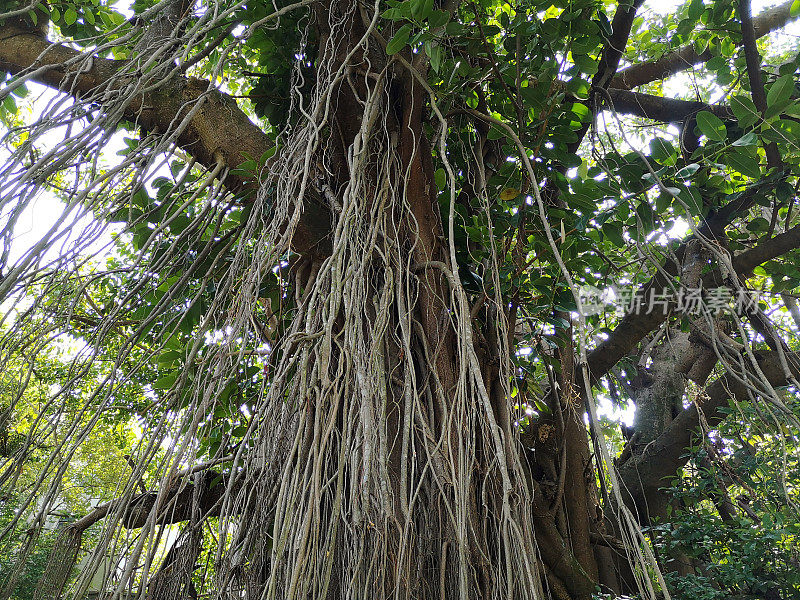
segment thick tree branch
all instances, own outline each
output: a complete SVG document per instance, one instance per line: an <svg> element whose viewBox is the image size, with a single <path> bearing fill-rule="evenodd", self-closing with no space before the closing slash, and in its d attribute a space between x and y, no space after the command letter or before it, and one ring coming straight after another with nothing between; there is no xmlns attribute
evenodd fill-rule
<svg viewBox="0 0 800 600"><path fill-rule="evenodd" d="M157 89L134 99L125 109L124 117L146 130L170 131L196 102L203 102L202 106L191 118L177 141L179 146L205 166L211 168L221 160L225 166L233 170L251 157L260 158L275 145L272 140L252 122L231 97L219 91L204 80L175 75ZM5 24L0 35L0 70L15 74L34 72L33 81L78 97L87 97L104 90L127 83L124 76L119 78L128 63L93 56L89 69L80 59L82 54L61 44L53 44L45 38L13 25ZM331 217L320 195L311 190L304 199L304 212L292 243L297 253L325 255L328 251L326 236L330 234ZM226 184L233 193L255 192L261 182L246 174L232 171L226 180ZM112 85L115 78L121 81Z"/></svg>
<svg viewBox="0 0 800 600"><path fill-rule="evenodd" d="M746 62L747 71L753 102L763 117L767 109L767 103L761 67L761 57L756 44L756 35L751 13L750 0L739 0L739 10L742 32L742 41ZM769 168L782 169L782 163L776 142L769 142L764 147Z"/></svg>
<svg viewBox="0 0 800 600"><path fill-rule="evenodd" d="M611 81L608 87L629 90L654 81L665 78L710 60L713 56L708 50L698 54L693 45L688 45L675 51L665 54L661 58L636 64L619 71ZM789 0L783 4L763 12L752 21L756 39L785 26L792 18L789 11L794 0Z"/></svg>
<svg viewBox="0 0 800 600"><path fill-rule="evenodd" d="M593 79L592 85L607 88L615 75L624 52L630 35L630 31L638 9L642 4L644 0L634 0L629 4L621 2L616 11L611 24L612 32L605 46L600 62L597 73Z"/></svg>
<svg viewBox="0 0 800 600"><path fill-rule="evenodd" d="M732 119L733 115L728 106L720 105L712 105L697 101L691 101L668 98L632 91L616 89L609 89L608 93L613 103L613 108L617 113L627 114L666 123L678 123L702 110L708 111L723 119Z"/></svg>
<svg viewBox="0 0 800 600"><path fill-rule="evenodd" d="M592 383L597 382L615 364L626 355L647 335L659 327L667 317L664 310L656 309L647 314L645 310L628 314L620 322L611 334L587 356ZM732 265L739 276L746 278L756 266L800 247L800 225L792 229L732 258ZM669 278L677 273L678 265L673 261L669 261L652 279L636 291L644 298L648 298L650 293L661 293L669 285ZM704 286L708 287L721 280L718 270L703 277ZM685 243L675 251L677 259L681 261L685 248Z"/></svg>
<svg viewBox="0 0 800 600"><path fill-rule="evenodd" d="M632 456L620 466L620 474L627 490L638 505L646 503L648 494L659 493L659 488L663 487L665 478L673 476L688 460L686 449L690 446L692 438L697 433L701 423L701 415L708 427L714 428L727 416L718 409L728 405L728 399L733 398L740 402L748 402L748 389L737 378L726 374L707 387L705 393L697 402L681 412L670 424L660 436L647 445L641 454ZM771 385L776 388L789 384L777 350L756 354L758 365ZM792 375L796 378L800 377L800 353L791 353L786 356Z"/></svg>
<svg viewBox="0 0 800 600"><path fill-rule="evenodd" d="M69 526L73 531L82 532L103 519L120 511L120 521L127 529L136 529L144 526L156 504L158 497L158 491L148 491L136 495L131 498L113 500L97 507L89 513ZM194 509L195 482L186 483L179 477L166 494L165 499L156 521L161 524L170 524L183 522L190 518ZM200 478L201 489L196 494L199 512L205 517L215 516L221 507L221 500L225 494L227 487L225 477L217 472L208 470Z"/></svg>
<svg viewBox="0 0 800 600"><path fill-rule="evenodd" d="M742 43L746 60L747 72L753 101L757 109L763 114L767 107L766 95L764 88L763 77L761 73L761 58L756 45L756 37L753 23L750 11L750 4L749 0L739 0L739 9L742 32Z"/></svg>
<svg viewBox="0 0 800 600"><path fill-rule="evenodd" d="M644 0L632 0L631 5L620 3L615 13L611 24L612 34L607 40L603 50L597 72L592 79L592 88L606 90L616 73L630 35L630 31L637 12ZM586 122L577 132L577 140L567 146L569 153L576 153L589 129L590 122ZM591 112L595 109L594 92L585 103Z"/></svg>
<svg viewBox="0 0 800 600"><path fill-rule="evenodd" d="M732 264L737 273L741 277L748 278L756 267L772 259L785 254L790 251L800 247L800 224L787 231L761 243L753 248L738 255L732 258Z"/></svg>
<svg viewBox="0 0 800 600"><path fill-rule="evenodd" d="M179 522L185 519L174 517L182 515L188 510L184 503L193 501L191 495L187 498L181 494L187 489L193 490L194 483L190 483L186 486L182 486L186 478L202 472L203 476L199 479L201 487L198 496L201 510L213 510L216 505L216 499L203 497L214 488L219 494L226 488L227 482L218 472L211 470L215 465L233 460L234 455L228 455L198 464L181 471L175 476L172 488L167 494L167 506L171 501L171 509L177 508L178 512L173 514L169 523ZM97 507L88 514L70 525L72 529L81 532L119 509L123 510L122 520L129 528L135 528L143 526L135 524L142 520L137 514L148 514L155 505L157 498L157 492L145 491L128 499L119 498ZM238 477L236 481L238 485L244 478Z"/></svg>
<svg viewBox="0 0 800 600"><path fill-rule="evenodd" d="M76 563L84 532L89 528L110 515L117 515L125 528L141 528L146 524L157 502L159 493L154 491L136 495L131 498L120 498L99 506L61 531L55 546L51 551L46 569L37 586L35 599L60 597ZM155 522L162 525L178 523L189 520L194 516L205 518L218 515L230 482L217 472L209 469L209 463L179 473L166 493ZM200 471L204 471L191 482L186 482L184 478ZM245 478L239 477L232 485L240 486Z"/></svg>

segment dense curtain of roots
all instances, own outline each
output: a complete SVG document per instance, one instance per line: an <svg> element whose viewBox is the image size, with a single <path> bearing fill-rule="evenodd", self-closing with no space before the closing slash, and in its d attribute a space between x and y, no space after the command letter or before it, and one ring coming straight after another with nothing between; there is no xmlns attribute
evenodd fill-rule
<svg viewBox="0 0 800 600"><path fill-rule="evenodd" d="M445 265L416 265L408 234L414 220L402 187L401 163L385 124L389 108L386 72L374 73L364 64L364 112L360 130L348 157L350 179L342 192L332 240L333 254L321 262L298 266L295 277L299 309L293 318L291 332L274 351L281 356L256 408L259 420L257 451L245 459L245 471L253 473L258 494L247 491L229 501L242 504L241 513L258 527L232 528L224 575L242 572L244 581L263 581L266 598L340 597L365 598L384 594L423 598L432 597L473 597L483 586L524 598L537 590L526 490L511 446L496 422L466 331L470 318L456 279L448 271L436 275L445 282L440 302L457 348L427 348L418 316L420 286L419 271ZM298 108L311 118L289 135L275 201L288 214L309 178L308 157L328 150L318 136L335 107L329 94L347 75L343 66L322 61L315 102ZM273 251L278 233L268 221L253 256L242 257L234 318L229 323L235 337L244 334L260 275L277 262ZM213 399L216 375L230 369L236 353L221 351L204 370L211 380L201 387ZM453 389L444 389L434 368L437 354L454 355L457 378ZM473 566L482 553L487 572L479 574ZM271 553L264 552L265 531L271 536ZM341 38L332 22L331 46ZM434 405L442 409L442 422L436 422ZM338 55L332 46L322 56Z"/></svg>
<svg viewBox="0 0 800 600"><path fill-rule="evenodd" d="M182 373L169 395L174 401L189 394L189 405L146 425L131 479L117 489L118 500L105 510L102 533L71 590L80 596L102 564L114 556L106 585L117 594L149 581L148 594L161 599L169 561L159 554L166 531L155 516L170 511L168 494L177 479L190 487L196 476L179 467L190 460L218 399L243 360L241 341L254 335L252 318L263 278L280 266L301 211L299 201L321 173L332 150L325 136L338 100L330 94L350 78L361 77L363 120L347 156L349 180L332 201L335 217L329 258L283 263L298 303L288 332L270 348L270 373L250 410L254 416L245 438L249 449L232 457L215 513L215 596L276 598L471 597L542 597L529 509L530 499L508 421L499 424L472 343L469 306L459 280L444 261L422 261L414 240L416 225L403 182L407 173L397 149L397 126L390 132L389 70L374 71L367 60L355 71L338 57L348 15L331 19L327 47L321 50L314 95L292 99L298 124L282 134L279 159L271 161L244 228L226 276L206 312L190 355L198 353L207 331L224 332L222 342L205 351L195 374ZM147 138L116 167L98 167L106 140L103 131L141 90L166 80L182 46L215 23L211 15L190 31L177 27L144 76L76 103L55 99L32 129L28 144L69 117L91 122L82 132L67 131L59 147L62 164L92 164L69 197L73 211L116 211L154 170L160 153L170 151L183 123ZM56 226L49 239L32 250L2 284L24 307L15 323L18 332L37 306L24 305L23 290L34 284L74 290L80 253L88 248L100 231L70 237L71 248L41 261L45 250L66 234ZM40 516L57 501L60 479L75 448L89 435L98 415L130 375L113 368L88 393L97 413L80 414L53 453L32 497L41 503ZM176 207L205 193L204 208L185 232L186 236L217 226L229 206L222 185L228 172L218 168L166 199ZM37 193L51 157L23 167L23 147L5 169L3 184L18 198L17 212ZM146 274L128 297L94 328L92 343L98 345L143 290L159 285L153 272L179 258L166 249L151 265L133 264ZM152 509L138 530L120 527L140 498L135 482L150 462L158 460L163 482ZM37 594L47 598L63 584L83 526L80 522L66 531ZM56 393L52 403L64 402L92 367L93 351L87 347L73 362L71 380ZM172 549L197 556L191 531L203 527L199 507ZM168 336L183 317L168 314L170 292L151 320ZM436 311L439 346L431 348L423 312ZM26 441L29 450L51 433L42 422ZM363 53L373 43L373 24L350 53ZM50 312L70 310L68 292ZM132 342L119 349L119 366L131 354ZM31 346L47 343L38 331L28 336ZM13 468L4 469L4 485L14 484ZM92 111L91 100L103 97L103 112ZM501 319L496 340L507 340ZM154 230L150 242L158 245L160 231ZM436 372L445 363L452 372Z"/></svg>

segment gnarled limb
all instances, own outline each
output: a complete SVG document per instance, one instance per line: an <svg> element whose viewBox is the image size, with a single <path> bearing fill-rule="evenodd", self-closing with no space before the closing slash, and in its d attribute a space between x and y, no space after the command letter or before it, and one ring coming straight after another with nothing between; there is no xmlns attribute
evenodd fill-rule
<svg viewBox="0 0 800 600"><path fill-rule="evenodd" d="M667 53L658 59L635 64L619 71L611 81L609 87L618 89L629 90L654 81L665 78L710 60L713 56L709 51L698 53L693 45L687 45L675 51ZM789 0L783 4L765 11L752 21L756 39L785 26L791 19L790 10L793 0Z"/></svg>
<svg viewBox="0 0 800 600"><path fill-rule="evenodd" d="M689 460L686 451L702 422L712 429L727 416L718 409L727 406L729 397L740 403L749 400L748 388L737 378L730 374L726 374L710 384L696 402L684 410L664 429L663 433L647 445L640 454L632 454L618 469L629 499L638 510L640 518L644 518L656 498L663 495L660 491L665 479L674 475ZM778 351L756 353L758 365L773 388L787 385L788 379ZM800 354L793 353L786 356L791 373L795 378L800 377Z"/></svg>
<svg viewBox="0 0 800 600"><path fill-rule="evenodd" d="M647 335L656 329L667 317L668 311L654 310L648 314L643 311L626 315L606 340L600 343L588 356L589 367L593 383L598 381L609 369L626 355ZM800 225L784 233L763 242L754 248L732 258L731 262L737 275L746 277L755 267L767 261L782 255L800 246ZM668 278L677 273L677 266L674 261L669 261L651 280L636 291L646 297L652 292L659 292L669 286ZM703 286L707 289L720 282L720 271L716 270L703 276ZM685 252L685 245L681 245L675 253L679 260Z"/></svg>
<svg viewBox="0 0 800 600"><path fill-rule="evenodd" d="M613 109L619 113L632 115L667 123L677 123L681 122L702 110L708 111L723 119L732 119L733 115L728 106L720 105L711 105L706 103L668 98L643 93L617 89L609 89L608 93L613 103Z"/></svg>
<svg viewBox="0 0 800 600"><path fill-rule="evenodd" d="M112 515L117 515L125 528L132 529L145 527L156 505L159 494L155 490L129 497L122 497L99 506L83 517L67 526L61 533L48 559L47 566L35 592L35 600L42 600L59 597L67 583L78 556L84 532L91 526ZM224 476L214 470L207 470L200 475L198 482L200 489L196 489L196 484L178 476L168 492L155 518L157 523L163 525L173 524L189 520L194 516L201 519L218 515L222 505L222 501L229 489L228 482ZM239 487L245 478L239 477L233 485Z"/></svg>
<svg viewBox="0 0 800 600"><path fill-rule="evenodd" d="M233 193L254 194L261 183L253 175L234 170L250 158L258 159L274 148L273 140L249 120L232 97L218 90L205 80L175 74L157 87L133 99L124 110L123 117L145 130L170 131L188 115L188 121L177 140L178 145L205 167L212 168L220 161L231 171L224 182ZM0 35L0 69L10 73L31 75L31 80L80 98L102 104L106 93L111 95L137 76L128 61L114 60L93 56L87 66L86 55L64 45L54 43L19 26L5 24ZM302 254L325 255L329 250L331 215L321 195L313 190L308 190L304 202L303 213L292 240L293 249ZM200 109L189 116L190 108L202 101ZM278 155L271 160L281 160Z"/></svg>

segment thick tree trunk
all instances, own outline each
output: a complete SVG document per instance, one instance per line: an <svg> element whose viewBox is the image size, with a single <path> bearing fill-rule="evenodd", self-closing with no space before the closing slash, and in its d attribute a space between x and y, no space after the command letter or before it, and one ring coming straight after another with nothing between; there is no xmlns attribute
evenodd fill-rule
<svg viewBox="0 0 800 600"><path fill-rule="evenodd" d="M354 6L342 1L318 16L321 46L334 52L319 59L330 71L352 73L330 91L336 99L330 118L330 136L320 151L326 172L334 174L329 187L345 209L334 221L333 256L322 261L320 274L332 265L357 264L369 299L365 307L342 304L334 315L329 364L308 364L306 370L324 369L335 386L355 376L352 388L312 394L298 428L310 428L286 472L293 480L314 473L324 456L328 466L302 485L280 486L273 539L291 539L283 555L273 553L265 568L267 589L282 589L286 598L301 594L323 597L457 598L542 597L538 572L545 573L544 585L554 597L589 600L599 580L592 538L595 510L594 481L582 406L570 366L560 375L562 393L556 401L564 421L554 439L566 455L551 474L562 491L552 506L536 490L541 481L526 481L507 391L507 351L489 318L471 320L444 235L425 121L429 93L401 61L388 64L373 42L362 43L368 27ZM360 201L362 233L342 233L344 215L355 188L365 195ZM287 511L290 502L315 514L301 537L294 537L296 513ZM354 327L373 343L370 372L361 373L361 350ZM295 283L311 295L317 286L332 294L321 275ZM355 242L372 236L382 241L361 256ZM336 489L308 495L302 490L320 487L327 476ZM411 52L399 56L417 69L425 69ZM572 362L573 348L565 347L562 360ZM398 162L386 169L385 151ZM481 366L477 355L497 357ZM397 192L383 196L385 185ZM495 340L482 348L477 340ZM483 322L487 330L471 332ZM364 395L365 383L375 396ZM392 335L374 337L378 330ZM371 129L376 121L385 129Z"/></svg>

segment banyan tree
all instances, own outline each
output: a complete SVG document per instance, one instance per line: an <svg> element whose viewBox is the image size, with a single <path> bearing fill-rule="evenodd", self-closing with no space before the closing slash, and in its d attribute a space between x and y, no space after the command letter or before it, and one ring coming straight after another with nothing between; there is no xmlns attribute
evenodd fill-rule
<svg viewBox="0 0 800 600"><path fill-rule="evenodd" d="M455 0L134 0L0 0L0 521L0 598L54 599L385 599L795 598L800 592L798 422L800 246L800 47L792 34L800 0L769 7L741 1Z"/></svg>

